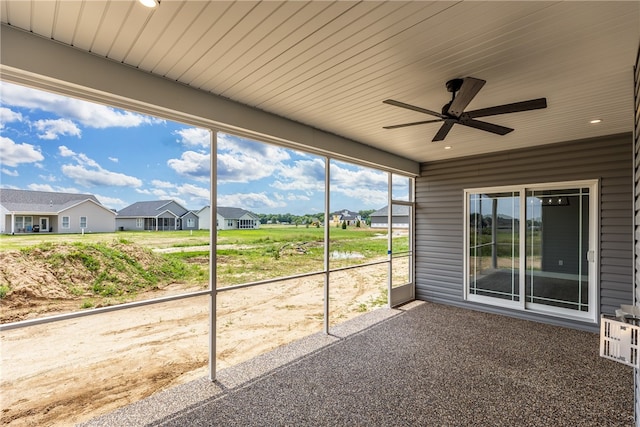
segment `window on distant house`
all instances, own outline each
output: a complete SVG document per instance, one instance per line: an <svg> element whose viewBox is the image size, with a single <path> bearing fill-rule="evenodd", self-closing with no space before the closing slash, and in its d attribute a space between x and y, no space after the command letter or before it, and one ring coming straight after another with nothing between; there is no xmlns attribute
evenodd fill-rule
<svg viewBox="0 0 640 427"><path fill-rule="evenodd" d="M234 223L233 224L233 220L227 220L227 226L229 227L233 227Z"/></svg>
<svg viewBox="0 0 640 427"><path fill-rule="evenodd" d="M19 231L31 231L32 225L32 217L30 216L16 216L15 219L15 228Z"/></svg>
<svg viewBox="0 0 640 427"><path fill-rule="evenodd" d="M195 220L192 218L187 218L187 222L186 226L189 228L194 228L195 226Z"/></svg>
<svg viewBox="0 0 640 427"><path fill-rule="evenodd" d="M144 219L142 218L136 218L136 228L143 228L144 226Z"/></svg>
<svg viewBox="0 0 640 427"><path fill-rule="evenodd" d="M82 228L82 229L87 227L87 217L83 216L81 216L80 219L80 228Z"/></svg>
<svg viewBox="0 0 640 427"><path fill-rule="evenodd" d="M62 228L68 229L69 227L70 229L70 217L68 216L63 216L62 219Z"/></svg>

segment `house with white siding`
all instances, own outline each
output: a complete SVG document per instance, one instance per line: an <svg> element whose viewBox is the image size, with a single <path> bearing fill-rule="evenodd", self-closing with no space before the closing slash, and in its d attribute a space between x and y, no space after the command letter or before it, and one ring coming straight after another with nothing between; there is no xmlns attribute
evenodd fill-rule
<svg viewBox="0 0 640 427"><path fill-rule="evenodd" d="M210 206L206 206L195 212L198 218L199 229L204 230L211 230L211 210Z"/></svg>
<svg viewBox="0 0 640 427"><path fill-rule="evenodd" d="M217 207L217 217L216 215L217 223L216 227L218 230L239 229L256 229L260 228L260 218L255 214L240 208L228 207Z"/></svg>
<svg viewBox="0 0 640 427"><path fill-rule="evenodd" d="M409 228L410 220L410 207L405 205L392 205L392 228ZM388 218L388 205L380 209L370 215L371 222L370 227L373 228L387 228L389 223Z"/></svg>
<svg viewBox="0 0 640 427"><path fill-rule="evenodd" d="M115 218L116 213L101 204L95 196L90 194L49 192L0 188L0 214L2 218L0 222L0 233L11 234L36 233L65 233L114 232L116 228Z"/></svg>
<svg viewBox="0 0 640 427"><path fill-rule="evenodd" d="M347 226L355 226L357 223L362 221L361 215L357 212L352 211L345 209L334 212L331 215L330 225L339 225L344 222Z"/></svg>

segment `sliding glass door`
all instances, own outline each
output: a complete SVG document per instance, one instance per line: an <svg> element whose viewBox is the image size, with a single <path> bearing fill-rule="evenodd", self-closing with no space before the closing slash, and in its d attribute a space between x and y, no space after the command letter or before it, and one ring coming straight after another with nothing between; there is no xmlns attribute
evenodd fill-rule
<svg viewBox="0 0 640 427"><path fill-rule="evenodd" d="M512 301L520 301L519 266L519 250L520 196L518 190L508 192L500 192L474 193L469 196L469 224L468 228L469 244L469 290L470 294L502 299Z"/></svg>
<svg viewBox="0 0 640 427"><path fill-rule="evenodd" d="M589 261L594 257L589 247L590 221L589 206L590 190L586 188L535 190L527 191L526 272L526 279L525 291L527 303L586 312L589 308L589 288L590 276Z"/></svg>
<svg viewBox="0 0 640 427"><path fill-rule="evenodd" d="M535 311L558 316L596 321L596 302L597 288L595 255L597 251L597 180L576 182L482 189L465 191L465 244L467 251L465 262L466 296L468 300L517 309Z"/></svg>

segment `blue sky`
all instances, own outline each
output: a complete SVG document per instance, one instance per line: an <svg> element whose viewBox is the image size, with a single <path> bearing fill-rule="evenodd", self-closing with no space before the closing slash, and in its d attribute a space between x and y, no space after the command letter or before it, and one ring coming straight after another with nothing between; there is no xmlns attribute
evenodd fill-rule
<svg viewBox="0 0 640 427"><path fill-rule="evenodd" d="M210 173L210 138L208 130L12 84L0 81L0 187L18 189L93 194L107 207L118 210L137 201L173 199L189 209L197 210L210 203L209 179ZM299 215L324 211L324 158L226 134L218 134L218 205L240 207L258 213L289 213ZM331 169L331 210L349 210L379 209L387 204L387 175L379 171L332 160Z"/></svg>

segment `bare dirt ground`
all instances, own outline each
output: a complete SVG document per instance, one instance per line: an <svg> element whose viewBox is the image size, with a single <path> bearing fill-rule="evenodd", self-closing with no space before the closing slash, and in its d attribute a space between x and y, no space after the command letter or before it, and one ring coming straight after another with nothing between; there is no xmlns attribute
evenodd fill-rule
<svg viewBox="0 0 640 427"><path fill-rule="evenodd" d="M0 424L10 426L46 426L73 425L143 398L161 390L208 374L209 310L209 297L205 296L123 310L0 332L0 389L1 407ZM323 308L323 276L317 276L218 293L217 310L217 370L233 365L292 341L322 330ZM385 279L387 266L383 265L332 273L330 300L332 324L347 320L375 307L372 301L380 295L380 288ZM142 297L155 298L185 290L169 287ZM51 314L51 307L41 307L40 312ZM4 312L3 318L12 319L11 313ZM13 309L3 305L2 311ZM38 312L37 304L31 310Z"/></svg>

